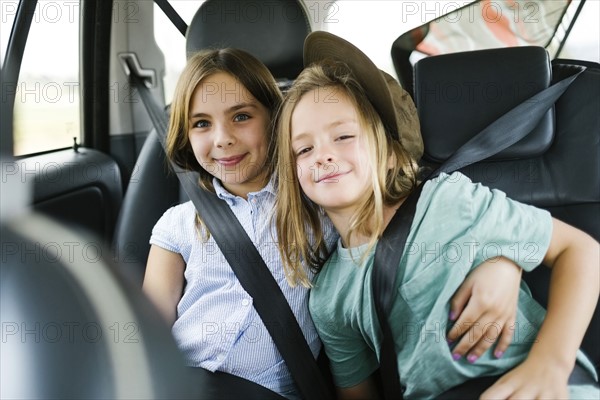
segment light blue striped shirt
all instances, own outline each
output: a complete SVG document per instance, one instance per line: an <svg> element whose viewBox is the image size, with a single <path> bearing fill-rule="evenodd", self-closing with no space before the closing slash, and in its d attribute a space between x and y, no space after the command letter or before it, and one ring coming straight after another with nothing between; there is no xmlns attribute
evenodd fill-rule
<svg viewBox="0 0 600 400"><path fill-rule="evenodd" d="M212 236L206 241L195 221L196 210L192 202L187 202L168 209L154 227L150 243L167 250L181 254L186 263L185 277L186 283L183 295L177 307L177 319L172 329L176 341L190 366L227 372L255 382L281 394L290 395L296 390L287 367L253 305L253 299L242 287ZM231 194L215 179L214 184L217 195L227 202L254 244L279 285L302 329L305 337L314 355L318 354L321 344L308 311L308 289L301 286L290 287L285 278L277 247L275 228L271 217L274 209L275 193L273 178L261 191L248 194L247 200ZM244 257L232 238L231 250Z"/></svg>

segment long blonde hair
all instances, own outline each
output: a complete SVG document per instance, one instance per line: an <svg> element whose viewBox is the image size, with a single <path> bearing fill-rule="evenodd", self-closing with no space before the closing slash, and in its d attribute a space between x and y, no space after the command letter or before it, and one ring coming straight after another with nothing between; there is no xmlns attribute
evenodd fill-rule
<svg viewBox="0 0 600 400"><path fill-rule="evenodd" d="M250 54L240 49L227 48L215 50L205 50L197 53L190 57L177 83L171 108L169 126L167 136L167 157L180 167L185 169L200 172L200 184L203 188L214 191L212 183L212 175L200 166L194 154L188 138L189 124L190 102L195 89L205 78L220 72L228 73L236 79L270 112L271 122L268 128L267 139L269 146L267 161L265 168L269 169L269 177L274 171L274 138L274 116L282 101L282 94L278 87L274 77L263 63Z"/></svg>
<svg viewBox="0 0 600 400"><path fill-rule="evenodd" d="M327 61L319 64L311 65L302 72L288 92L278 115L277 130L277 159L278 193L275 218L279 240L279 249L288 281L292 284L310 285L303 262L307 264L315 272L319 270L328 255L321 220L324 214L321 208L302 193L296 170L296 159L291 144L291 119L297 103L305 95L311 91L326 88L334 88L347 96L356 109L360 125L365 134L372 177L372 192L364 198L351 219L348 238L356 233L369 237L370 247L374 246L385 228L383 214L384 207L396 204L413 190L417 183L417 163L403 147L399 141L390 138L386 131L376 110L366 96L360 83L355 80L349 68L342 62Z"/></svg>

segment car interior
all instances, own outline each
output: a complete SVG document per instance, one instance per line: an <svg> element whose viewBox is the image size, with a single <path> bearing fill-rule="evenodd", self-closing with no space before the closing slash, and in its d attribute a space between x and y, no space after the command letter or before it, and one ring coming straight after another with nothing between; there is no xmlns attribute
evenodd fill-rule
<svg viewBox="0 0 600 400"><path fill-rule="evenodd" d="M141 2L82 0L79 5L80 50L81 134L69 148L20 156L13 155L13 116L18 99L19 72L31 24L36 22L35 10L42 10L36 0L15 2L13 30L1 65L2 89L2 223L1 315L2 323L1 398L210 398L187 374L172 337L141 290L152 227L169 207L188 200L175 173L171 172L156 131L127 74L140 74L155 98L168 113L164 81L165 59L153 40L143 40L153 34L142 22L160 10ZM545 37L530 45L518 40L513 46L481 45L448 49L447 54L430 52L432 45L425 40L430 34L443 43L440 26L443 16L400 34L389 50L398 79L414 99L419 115L425 150L421 165L434 170L472 137L514 107L583 66L584 70L526 138L487 160L459 169L473 180L506 192L509 197L548 210L553 216L578 227L600 241L600 63L560 57L561 49L586 1L576 4L559 45ZM303 69L302 52L305 35L316 29L310 7L303 0L253 1L251 13L232 12L250 7L242 0L207 0L201 3L188 26L167 1L154 1L185 36L185 57L205 48L236 47L249 51L269 67L283 91ZM600 312L598 306L582 345L600 374ZM546 305L550 273L544 267L523 275L535 298ZM556 34L570 4L568 0L559 12L549 12L553 19L545 30ZM136 24L123 16L135 10ZM119 90L109 91L114 82Z"/></svg>

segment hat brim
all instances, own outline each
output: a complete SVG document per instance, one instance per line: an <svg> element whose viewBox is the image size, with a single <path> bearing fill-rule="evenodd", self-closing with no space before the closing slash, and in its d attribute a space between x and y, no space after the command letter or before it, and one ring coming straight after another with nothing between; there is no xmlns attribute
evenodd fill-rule
<svg viewBox="0 0 600 400"><path fill-rule="evenodd" d="M396 119L392 97L385 79L378 67L359 49L351 43L337 36L325 31L314 31L309 34L305 40L304 47L304 66L306 67L313 63L317 63L329 59L346 63L352 71L355 78L363 88L367 97L371 102L381 118L385 128L393 139L399 140Z"/></svg>

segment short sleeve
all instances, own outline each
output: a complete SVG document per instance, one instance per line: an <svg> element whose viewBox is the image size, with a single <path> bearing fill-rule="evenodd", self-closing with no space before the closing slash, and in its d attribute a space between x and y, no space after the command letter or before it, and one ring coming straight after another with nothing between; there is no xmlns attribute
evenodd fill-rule
<svg viewBox="0 0 600 400"><path fill-rule="evenodd" d="M498 256L502 256L512 260L526 271L530 271L541 264L549 246L552 233L552 219L549 212L508 198L504 192L481 185L465 182L463 190L466 199L470 204L472 223L468 234L473 238L472 244L474 251L474 265L478 265L485 260Z"/></svg>
<svg viewBox="0 0 600 400"><path fill-rule="evenodd" d="M193 222L194 214L189 212L189 202L176 206L172 207L165 212L158 221L153 228L150 240L150 244L155 245L172 252L178 253L183 255L186 241L186 237L190 234L186 231Z"/></svg>

